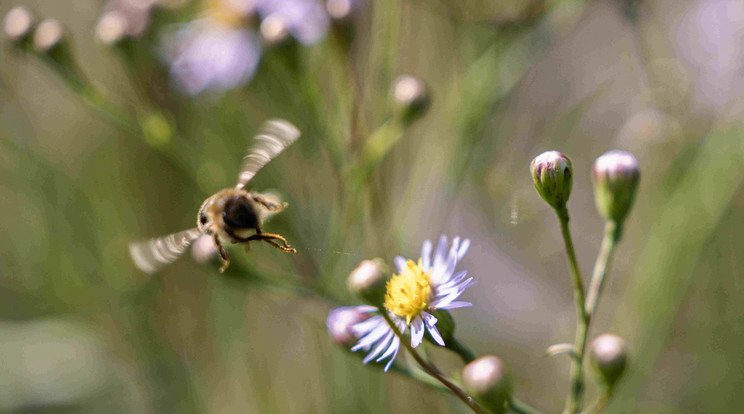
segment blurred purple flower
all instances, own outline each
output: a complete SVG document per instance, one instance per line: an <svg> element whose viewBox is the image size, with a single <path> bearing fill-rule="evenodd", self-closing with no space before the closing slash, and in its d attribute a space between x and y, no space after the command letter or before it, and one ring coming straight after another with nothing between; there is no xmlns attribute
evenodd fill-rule
<svg viewBox="0 0 744 414"><path fill-rule="evenodd" d="M258 0L256 4L256 10L262 19L269 17L281 19L284 22L289 33L302 44L309 45L315 44L323 38L329 30L330 24L330 18L322 2L314 0Z"/></svg>
<svg viewBox="0 0 744 414"><path fill-rule="evenodd" d="M177 86L189 94L195 95L208 90L225 91L236 87L250 80L255 74L261 55L261 48L256 37L251 31L240 28L225 27L207 18L190 22L163 37L163 47L165 58L169 64L171 77Z"/></svg>

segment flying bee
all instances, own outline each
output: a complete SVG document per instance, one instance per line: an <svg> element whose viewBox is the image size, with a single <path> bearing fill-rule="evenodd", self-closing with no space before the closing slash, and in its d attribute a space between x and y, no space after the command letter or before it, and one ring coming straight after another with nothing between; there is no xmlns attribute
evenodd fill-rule
<svg viewBox="0 0 744 414"><path fill-rule="evenodd" d="M229 265L230 259L222 244L222 239L234 243L246 243L246 250L251 241L263 241L284 252L295 253L295 249L289 245L284 237L278 234L262 232L263 221L269 216L279 212L287 207L287 203L282 203L273 195L247 191L246 187L258 171L297 139L300 135L299 130L286 120L270 120L263 125L261 133L255 137L255 142L244 158L237 184L234 188L224 189L206 199L200 208L197 217L197 227L180 232L145 241L130 244L130 253L134 262L138 268L147 273L154 273L167 264L171 263L180 257L194 240L203 234L211 236L222 261L219 271L224 272Z"/></svg>

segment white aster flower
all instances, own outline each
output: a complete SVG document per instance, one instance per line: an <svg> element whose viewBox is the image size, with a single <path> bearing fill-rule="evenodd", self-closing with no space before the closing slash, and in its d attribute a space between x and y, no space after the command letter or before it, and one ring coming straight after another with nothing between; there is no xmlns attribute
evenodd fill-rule
<svg viewBox="0 0 744 414"><path fill-rule="evenodd" d="M398 271L387 283L387 291L383 305L391 319L403 334L410 327L411 344L414 348L419 346L423 341L425 331L428 331L432 339L441 346L446 345L436 326L437 318L431 314L437 310L449 310L473 305L470 302L455 301L467 288L475 283L472 277L467 278L467 271L455 272L456 267L469 248L470 242L467 238L461 242L459 237L455 237L449 247L446 235L441 237L432 257L432 242L427 240L423 243L421 257L417 262L398 256L394 260ZM396 357L401 343L382 315L376 314L365 321L354 325L353 329L359 340L350 350L355 351L362 349L369 352L362 362L367 363L374 359L378 362L390 358L385 367L385 372L389 369ZM379 313L378 309L367 306L359 308L370 313Z"/></svg>

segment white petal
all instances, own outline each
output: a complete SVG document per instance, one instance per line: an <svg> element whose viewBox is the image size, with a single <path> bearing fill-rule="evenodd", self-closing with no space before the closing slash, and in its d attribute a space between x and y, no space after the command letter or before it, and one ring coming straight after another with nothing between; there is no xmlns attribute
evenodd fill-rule
<svg viewBox="0 0 744 414"><path fill-rule="evenodd" d="M418 316L413 319L411 326L411 344L413 348L417 347L422 343L425 330L424 327L424 323L422 319Z"/></svg>
<svg viewBox="0 0 744 414"><path fill-rule="evenodd" d="M441 235L436 250L434 254L433 263L432 267L436 269L437 267L441 267L444 265L447 246L447 236Z"/></svg>
<svg viewBox="0 0 744 414"><path fill-rule="evenodd" d="M382 340L378 342L376 346L367 354L363 360L363 363L366 364L372 360L384 350L386 350L388 346L391 342L394 334L391 330L386 334Z"/></svg>
<svg viewBox="0 0 744 414"><path fill-rule="evenodd" d="M422 267L424 271L429 271L431 264L431 253L433 246L431 241L427 239L424 242L422 246L421 256L422 262Z"/></svg>
<svg viewBox="0 0 744 414"><path fill-rule="evenodd" d="M467 252L470 246L470 240L465 238L459 248L457 255L458 261L462 259Z"/></svg>
<svg viewBox="0 0 744 414"><path fill-rule="evenodd" d="M376 362L380 362L382 361L391 355L396 352L397 348L400 346L400 342L399 338L395 335L392 342L385 352L381 356L376 359Z"/></svg>
<svg viewBox="0 0 744 414"><path fill-rule="evenodd" d="M472 303L460 301L455 301L443 306L438 306L435 308L439 309L442 309L449 310L472 306Z"/></svg>
<svg viewBox="0 0 744 414"><path fill-rule="evenodd" d="M399 273L403 271L407 266L406 263L407 263L406 259L401 256L396 256L394 259L394 263Z"/></svg>
<svg viewBox="0 0 744 414"><path fill-rule="evenodd" d="M390 328L383 319L383 324L381 324L374 329L369 333L361 338L351 349L354 352L360 349L369 349L373 344L378 342L381 338L389 332L391 332Z"/></svg>
<svg viewBox="0 0 744 414"><path fill-rule="evenodd" d="M383 372L387 372L392 365L395 359L400 348L400 341L398 337L397 336L393 339L393 343L389 349L395 348L392 356L389 361L386 365Z"/></svg>
<svg viewBox="0 0 744 414"><path fill-rule="evenodd" d="M437 320L434 316L425 312L420 313L423 317L427 328L432 338L435 342L441 346L444 346L445 344L440 334L435 325Z"/></svg>

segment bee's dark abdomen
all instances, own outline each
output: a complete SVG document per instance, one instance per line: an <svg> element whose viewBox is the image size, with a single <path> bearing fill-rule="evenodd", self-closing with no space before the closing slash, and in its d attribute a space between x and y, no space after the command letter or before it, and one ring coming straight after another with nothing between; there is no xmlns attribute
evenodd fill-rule
<svg viewBox="0 0 744 414"><path fill-rule="evenodd" d="M252 229L258 227L257 217L250 203L243 197L236 196L232 198L225 203L225 208L223 214L223 218L226 225L235 229Z"/></svg>

